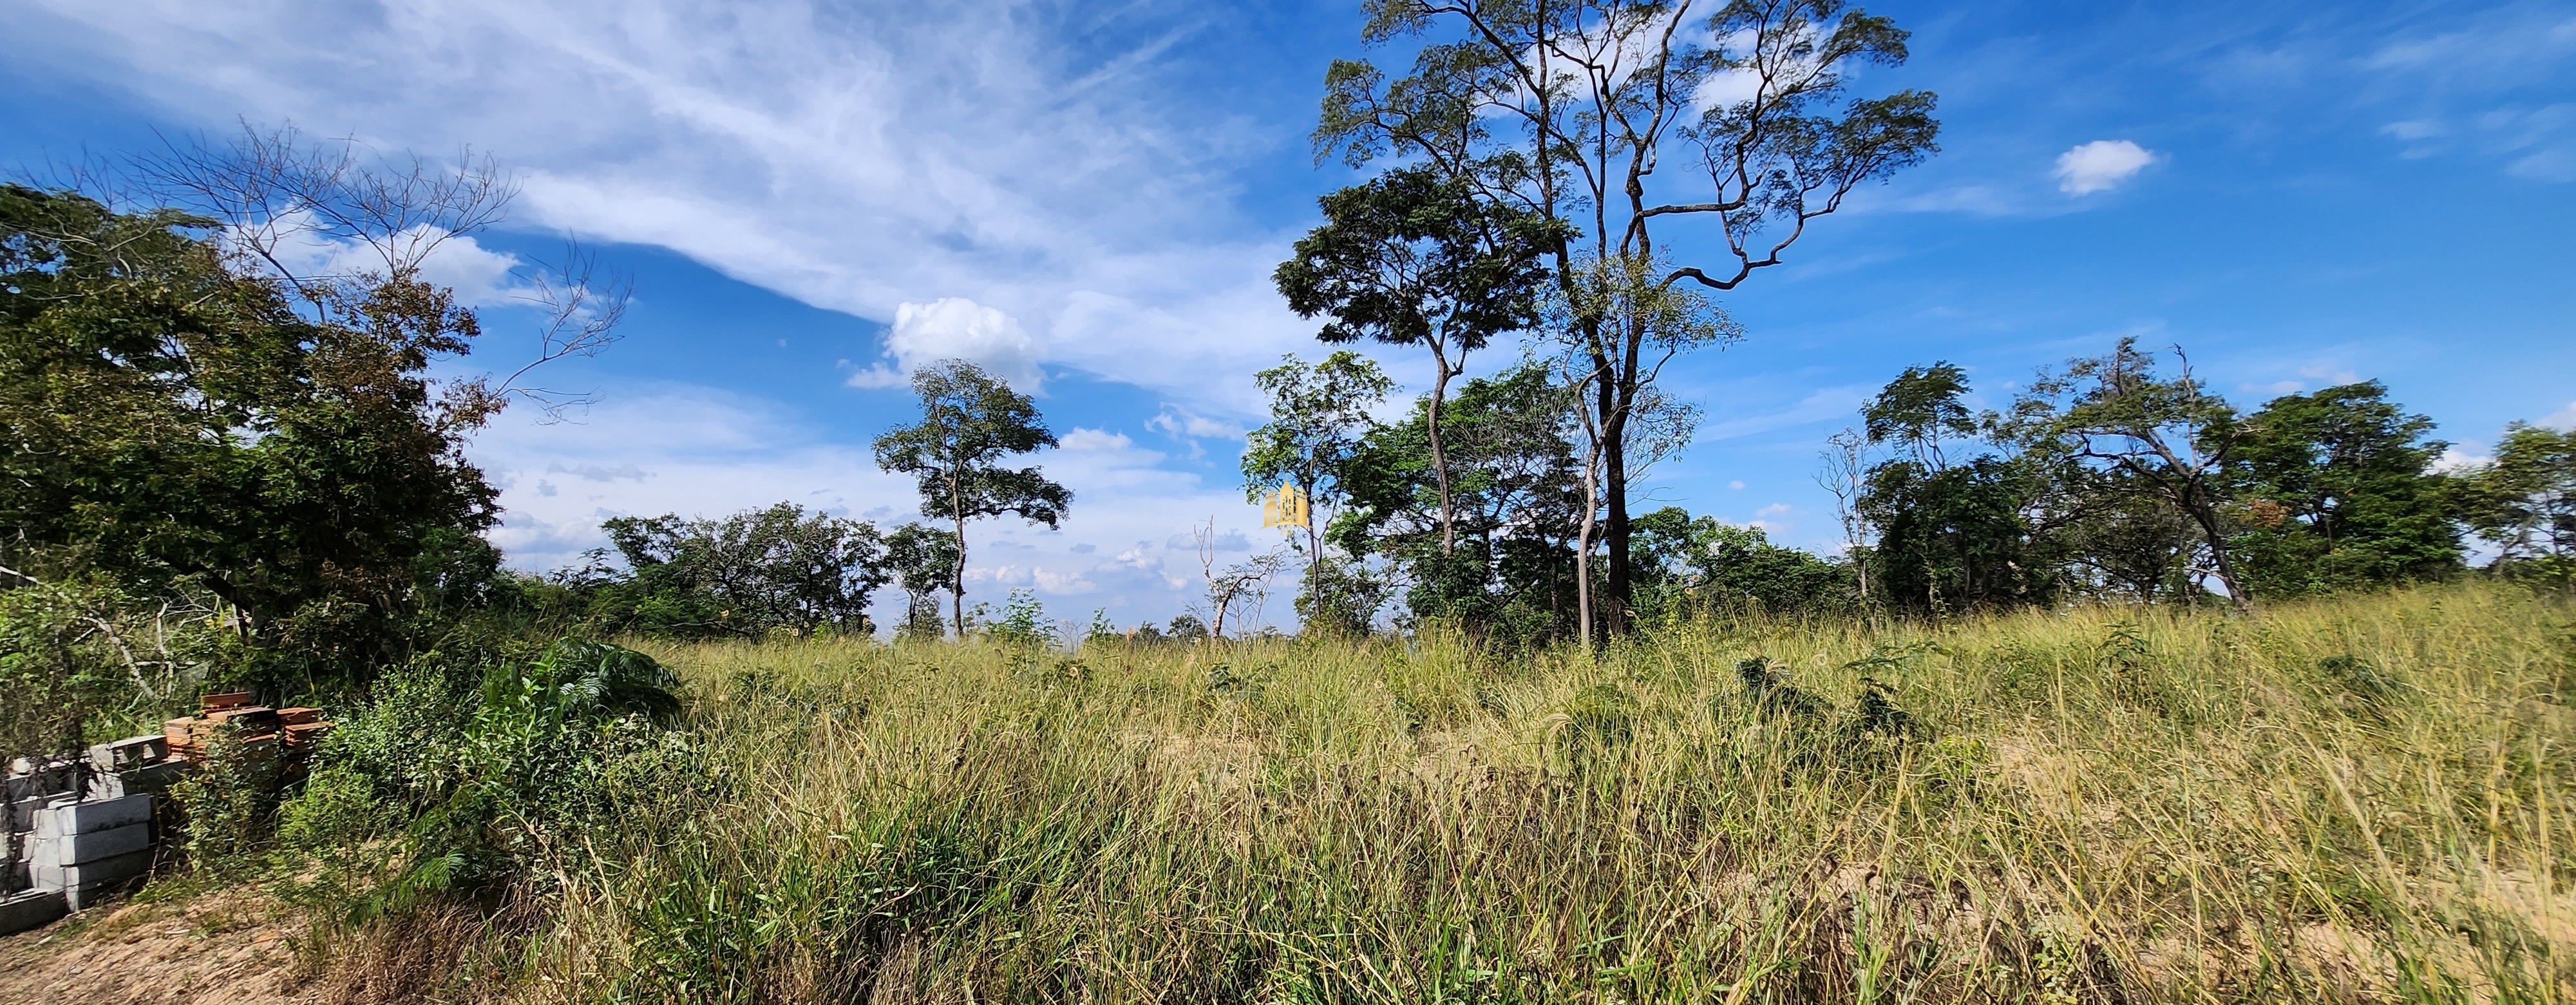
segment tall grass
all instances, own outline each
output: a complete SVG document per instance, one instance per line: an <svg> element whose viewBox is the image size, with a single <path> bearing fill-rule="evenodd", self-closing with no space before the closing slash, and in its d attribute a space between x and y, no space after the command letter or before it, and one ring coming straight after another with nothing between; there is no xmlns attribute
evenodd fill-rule
<svg viewBox="0 0 2576 1005"><path fill-rule="evenodd" d="M2460 586L2270 608L2244 620L2213 612L2088 609L1931 627L1707 621L1650 630L1602 655L1494 656L1458 638L1084 648L1078 655L991 646L830 641L658 648L686 682L717 784L689 787L592 840L527 938L521 994L538 999L672 1001L1766 1002L1771 1001L2576 1001L2576 642L2566 604L2498 586Z"/></svg>

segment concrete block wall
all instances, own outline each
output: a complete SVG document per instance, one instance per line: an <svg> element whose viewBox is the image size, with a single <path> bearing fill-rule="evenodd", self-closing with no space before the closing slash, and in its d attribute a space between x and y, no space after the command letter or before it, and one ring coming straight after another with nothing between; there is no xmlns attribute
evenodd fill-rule
<svg viewBox="0 0 2576 1005"><path fill-rule="evenodd" d="M81 910L132 885L148 873L151 863L153 796L147 793L102 800L60 799L37 812L29 856L30 881L37 890L61 890L70 910Z"/></svg>
<svg viewBox="0 0 2576 1005"><path fill-rule="evenodd" d="M139 883L149 873L153 858L155 798L175 782L185 766L167 759L168 747L162 735L150 735L93 746L80 758L13 764L0 805L0 868L0 932L46 923L66 910L84 910Z"/></svg>

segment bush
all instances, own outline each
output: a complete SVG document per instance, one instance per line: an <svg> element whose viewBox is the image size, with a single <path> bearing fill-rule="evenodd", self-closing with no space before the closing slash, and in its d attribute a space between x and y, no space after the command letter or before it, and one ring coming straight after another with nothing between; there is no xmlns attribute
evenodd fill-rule
<svg viewBox="0 0 2576 1005"><path fill-rule="evenodd" d="M530 659L493 661L469 687L470 663L422 660L381 680L374 700L327 739L312 778L282 811L281 852L338 870L355 918L409 908L434 896L487 892L526 877L550 855L572 854L586 828L629 803L682 796L705 784L687 735L668 728L681 709L674 676L644 653L600 642L565 638ZM396 865L373 876L363 857L333 860L329 849L354 847L378 838L392 838L401 851Z"/></svg>

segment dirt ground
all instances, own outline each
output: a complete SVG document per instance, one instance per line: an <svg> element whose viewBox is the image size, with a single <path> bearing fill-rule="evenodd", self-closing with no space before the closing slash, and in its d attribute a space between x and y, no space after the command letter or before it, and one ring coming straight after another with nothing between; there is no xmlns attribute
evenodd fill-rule
<svg viewBox="0 0 2576 1005"><path fill-rule="evenodd" d="M128 1005L266 1003L273 1005L316 1002L289 943L295 921L249 896L219 892L164 902L114 904L73 915L48 926L0 938L0 1005Z"/></svg>

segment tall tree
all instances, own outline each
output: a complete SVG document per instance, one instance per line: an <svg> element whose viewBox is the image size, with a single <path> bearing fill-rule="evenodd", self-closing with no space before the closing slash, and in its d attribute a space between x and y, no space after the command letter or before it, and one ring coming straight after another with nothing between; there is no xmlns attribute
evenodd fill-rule
<svg viewBox="0 0 2576 1005"><path fill-rule="evenodd" d="M1333 319L1318 334L1323 342L1339 344L1366 338L1389 344L1426 346L1435 364L1425 426L1438 494L1443 553L1455 551L1455 502L1443 440L1442 413L1450 380L1463 371L1466 357L1497 335L1528 328L1538 321L1547 274L1541 258L1553 243L1553 224L1518 207L1478 200L1466 180L1421 167L1401 169L1319 199L1327 221L1295 244L1295 257L1277 267L1273 279L1293 311L1308 319L1326 313Z"/></svg>
<svg viewBox="0 0 2576 1005"><path fill-rule="evenodd" d="M916 476L925 516L952 522L956 557L949 584L952 595L952 628L963 639L963 578L967 560L966 523L971 520L1012 514L1053 529L1070 503L1071 491L1045 478L1039 467L1015 468L1002 466L1010 458L1057 444L1057 437L1043 426L1031 397L1015 391L974 364L949 359L917 370L911 380L923 412L920 423L891 430L874 440L875 458L882 469Z"/></svg>
<svg viewBox="0 0 2576 1005"><path fill-rule="evenodd" d="M2016 403L2012 427L2028 442L2055 451L2076 462L2109 470L2156 494L2191 521L2200 534L2213 568L2235 607L2249 611L2253 598L2232 552L2230 523L2223 512L2225 473L2239 440L2239 422L2233 407L2191 375L2187 358L2175 350L2182 372L2170 378L2157 375L2153 356L2138 349L2134 338L2123 338L2109 355L2073 360L2061 374L2043 374Z"/></svg>
<svg viewBox="0 0 2576 1005"><path fill-rule="evenodd" d="M2386 400L2386 387L2373 380L2276 398L2245 419L2229 462L2230 493L2238 498L2243 516L2236 546L2244 556L2249 587L2259 595L2288 596L2435 577L2462 567L2460 533L2446 478L2430 470L2448 444L2426 438L2434 423Z"/></svg>
<svg viewBox="0 0 2576 1005"><path fill-rule="evenodd" d="M1280 365L1255 374L1255 382L1270 399L1271 421L1249 433L1241 465L1248 500L1283 481L1305 493L1311 509L1304 536L1310 564L1306 593L1319 608L1324 605L1324 556L1322 530L1341 491L1342 473L1372 423L1369 413L1394 386L1373 361L1345 349L1309 366L1288 354Z"/></svg>
<svg viewBox="0 0 2576 1005"><path fill-rule="evenodd" d="M1893 459L1871 468L1858 510L1878 529L1870 561L1884 602L1930 615L2049 603L2056 597L2058 557L2047 535L2028 516L2048 486L2018 459L1988 454L1936 469L1910 458Z"/></svg>
<svg viewBox="0 0 2576 1005"><path fill-rule="evenodd" d="M1358 164L1392 154L1473 184L1479 197L1559 223L1550 252L1562 301L1574 306L1568 331L1593 378L1585 386L1600 431L1612 623L1618 623L1630 590L1628 489L1632 423L1670 343L1658 345L1650 321L1665 309L1656 303L1678 282L1725 292L1776 263L1813 220L1837 211L1857 186L1917 162L1935 150L1934 95L1913 90L1845 103L1845 75L1858 65L1902 63L1908 33L1835 0L1736 0L1711 10L1688 1L1387 0L1372 4L1362 42L1375 45L1453 25L1455 33L1420 46L1409 75L1394 79L1365 61L1334 61L1315 139L1319 155ZM1719 266L1678 264L1656 240L1662 222L1706 220L1726 250ZM1690 170L1658 175L1667 159Z"/></svg>

